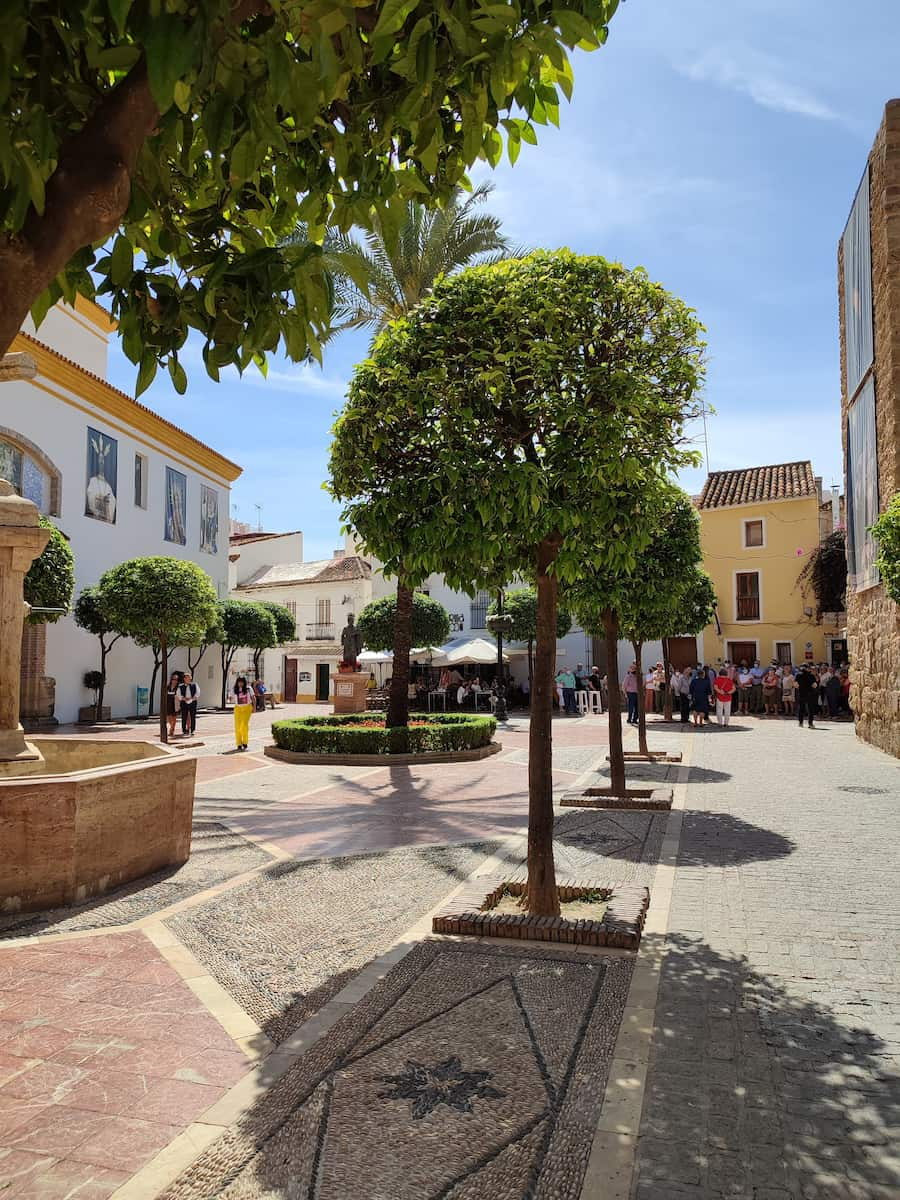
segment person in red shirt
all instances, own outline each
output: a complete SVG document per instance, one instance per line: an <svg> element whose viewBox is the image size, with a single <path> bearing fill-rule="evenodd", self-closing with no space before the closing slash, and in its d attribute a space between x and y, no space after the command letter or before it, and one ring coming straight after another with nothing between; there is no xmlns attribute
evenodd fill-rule
<svg viewBox="0 0 900 1200"><path fill-rule="evenodd" d="M719 726L727 726L730 722L732 700L735 689L735 681L729 677L727 669L723 666L718 672L714 682L714 691L716 703L716 713Z"/></svg>

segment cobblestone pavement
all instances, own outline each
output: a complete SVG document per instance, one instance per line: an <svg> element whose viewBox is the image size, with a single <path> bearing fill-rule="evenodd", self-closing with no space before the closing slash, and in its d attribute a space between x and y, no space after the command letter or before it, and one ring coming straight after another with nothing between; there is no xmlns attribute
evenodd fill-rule
<svg viewBox="0 0 900 1200"><path fill-rule="evenodd" d="M900 1189L900 893L897 886L900 827L900 763L858 742L850 726L833 724L811 731L783 722L739 718L729 730L706 728L693 737L693 759L662 972L638 1153L634 1200L838 1200L898 1200ZM680 736L653 731L651 741L669 749Z"/></svg>
<svg viewBox="0 0 900 1200"><path fill-rule="evenodd" d="M155 872L86 904L36 913L13 914L0 917L0 940L46 933L67 933L126 924L159 911L177 902L206 890L223 881L272 861L271 855L219 823L195 819L192 838L191 858L182 867Z"/></svg>
<svg viewBox="0 0 900 1200"><path fill-rule="evenodd" d="M498 843L398 851L274 865L256 878L168 921L169 926L235 999L257 1021L272 1042L279 1043L346 984L374 956L387 950L414 922L475 870Z"/></svg>
<svg viewBox="0 0 900 1200"><path fill-rule="evenodd" d="M413 950L283 1076L234 1129L225 1134L163 1195L167 1200L307 1196L322 1200L418 1200L439 1196L454 1200L520 1200L524 1196L577 1200L590 1149L589 1131L598 1115L633 963L629 958L602 958L547 950L424 942Z"/></svg>

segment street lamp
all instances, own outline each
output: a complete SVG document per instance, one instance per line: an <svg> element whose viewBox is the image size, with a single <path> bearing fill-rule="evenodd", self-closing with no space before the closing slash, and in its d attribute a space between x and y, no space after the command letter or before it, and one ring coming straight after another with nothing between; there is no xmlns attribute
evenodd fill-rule
<svg viewBox="0 0 900 1200"><path fill-rule="evenodd" d="M508 715L506 705L503 656L503 641L504 635L508 635L513 622L512 617L503 613L503 592L500 588L497 593L498 605L497 613L487 617L486 622L487 627L497 638L497 690L494 713L495 717L498 721L505 721Z"/></svg>

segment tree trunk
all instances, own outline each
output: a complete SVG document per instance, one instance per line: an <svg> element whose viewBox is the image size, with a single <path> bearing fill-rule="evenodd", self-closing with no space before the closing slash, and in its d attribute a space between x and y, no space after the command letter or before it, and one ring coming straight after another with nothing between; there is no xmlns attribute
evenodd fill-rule
<svg viewBox="0 0 900 1200"><path fill-rule="evenodd" d="M253 657L253 667L254 675L257 680L260 678L260 662L263 651L263 648L258 648L254 650Z"/></svg>
<svg viewBox="0 0 900 1200"><path fill-rule="evenodd" d="M529 696L533 687L534 673L534 656L533 658L534 643L532 639L529 639L527 644L528 650L528 667L529 689Z"/></svg>
<svg viewBox="0 0 900 1200"><path fill-rule="evenodd" d="M408 687L409 683L412 628L413 592L399 578L397 586L397 598L394 623L392 677L386 721L386 727L408 727L409 713Z"/></svg>
<svg viewBox="0 0 900 1200"><path fill-rule="evenodd" d="M663 664L665 678L664 695L664 708L663 717L666 722L671 722L673 718L672 699L670 683L671 671L668 650L668 638L662 638Z"/></svg>
<svg viewBox="0 0 900 1200"><path fill-rule="evenodd" d="M105 687L106 661L108 651L103 636L100 637L101 657L100 671L101 681L96 695L95 718L95 722L101 722Z"/></svg>
<svg viewBox="0 0 900 1200"><path fill-rule="evenodd" d="M226 684L227 678L227 671L228 667L226 646L221 646L221 662L222 672L221 695L221 700L220 709L225 710L226 706L227 688Z"/></svg>
<svg viewBox="0 0 900 1200"><path fill-rule="evenodd" d="M638 691L638 724L639 752L648 755L646 725L646 690L643 676L642 659L643 642L632 640L631 644L635 654L635 661L637 665Z"/></svg>
<svg viewBox="0 0 900 1200"><path fill-rule="evenodd" d="M537 634L532 686L529 734L529 813L527 863L528 869L527 906L529 913L538 916L558 916L560 911L553 853L552 736L552 700L555 672L558 580L547 572L557 555L556 544L544 541L538 549L537 574Z"/></svg>
<svg viewBox="0 0 900 1200"><path fill-rule="evenodd" d="M609 706L608 726L611 791L615 794L624 794L626 787L623 748L621 694L618 677L617 643L618 639L618 618L614 610L607 610L604 614L604 628L607 662L607 682Z"/></svg>
<svg viewBox="0 0 900 1200"><path fill-rule="evenodd" d="M155 699L156 681L160 666L160 659L158 650L154 650L154 662L149 691L148 710L148 716L152 718Z"/></svg>
<svg viewBox="0 0 900 1200"><path fill-rule="evenodd" d="M187 659L189 670L193 676L194 675L208 647L208 643L201 643L196 659L192 661L191 656L191 647L187 647Z"/></svg>
<svg viewBox="0 0 900 1200"><path fill-rule="evenodd" d="M160 656L162 670L160 680L160 740L164 743L168 743L167 708L168 663L168 652L166 640L163 636L160 640Z"/></svg>

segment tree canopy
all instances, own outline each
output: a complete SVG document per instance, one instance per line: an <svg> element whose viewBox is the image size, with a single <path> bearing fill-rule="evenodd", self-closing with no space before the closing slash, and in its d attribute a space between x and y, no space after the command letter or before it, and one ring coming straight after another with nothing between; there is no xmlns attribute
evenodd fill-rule
<svg viewBox="0 0 900 1200"><path fill-rule="evenodd" d="M512 621L507 637L511 640L532 643L537 635L537 623L538 607L537 592L534 587L520 587L504 592L503 601L503 611ZM557 611L556 634L558 639L564 638L572 629L572 616L561 606ZM491 603L488 610L488 616L498 614L498 603L496 597Z"/></svg>
<svg viewBox="0 0 900 1200"><path fill-rule="evenodd" d="M421 592L414 592L412 601L411 636L412 645L420 648L441 646L450 636L449 614L439 602ZM374 651L393 650L397 601L396 594L370 602L360 613L357 622L365 647Z"/></svg>
<svg viewBox="0 0 900 1200"><path fill-rule="evenodd" d="M106 664L109 653L115 644L124 634L112 624L106 609L102 590L98 587L87 587L81 592L75 605L73 614L76 625L99 639L101 659L100 671L92 673L98 678L96 684L90 685L95 692L96 721L102 720L102 715L106 678Z"/></svg>
<svg viewBox="0 0 900 1200"><path fill-rule="evenodd" d="M209 575L193 562L165 556L152 556L128 560L106 571L98 581L102 607L109 624L145 644L159 644L163 669L160 684L160 738L167 742L165 691L168 647L199 643L216 617L217 595Z"/></svg>
<svg viewBox="0 0 900 1200"><path fill-rule="evenodd" d="M294 616L286 606L272 601L260 601L258 602L273 618L274 640L271 645L281 645L294 639L296 632L296 621Z"/></svg>
<svg viewBox="0 0 900 1200"><path fill-rule="evenodd" d="M50 538L42 553L33 561L24 579L24 597L27 603L36 607L64 609L63 612L47 614L34 613L27 618L31 624L54 623L70 608L75 583L74 557L67 538L50 520L42 516L38 519L42 528L50 530Z"/></svg>
<svg viewBox="0 0 900 1200"><path fill-rule="evenodd" d="M878 543L878 552L875 563L880 573L887 595L900 605L900 492L896 492L885 510L872 527L872 532Z"/></svg>
<svg viewBox="0 0 900 1200"><path fill-rule="evenodd" d="M227 599L217 604L217 619L221 651L222 683L221 706L225 707L228 682L227 678L229 669L238 649L251 648L255 651L254 664L258 673L258 652L276 644L277 633L274 616L264 604L247 600Z"/></svg>
<svg viewBox="0 0 900 1200"><path fill-rule="evenodd" d="M552 847L551 715L558 588L591 570L628 573L652 535L647 496L662 486L671 471L696 460L684 443L683 422L695 413L703 366L702 330L691 309L638 269L630 270L602 259L559 250L472 268L438 282L431 296L384 331L351 382L347 404L336 424L331 459L333 493L344 502L343 515L369 550L411 587L432 572L443 572L451 585L469 592L522 576L535 579L538 595L537 644L529 737L528 909L541 915L559 913Z"/></svg>
<svg viewBox="0 0 900 1200"><path fill-rule="evenodd" d="M126 354L139 365L138 392L151 382L159 362L166 362L176 388L184 391L187 376L177 356L190 328L200 332L208 374L231 362L242 368L282 344L294 361L316 354L332 308L331 290L318 245L328 220L344 231L372 220L397 221L411 197L446 202L477 158L496 165L505 145L514 160L523 141L536 142L535 125L559 121L560 95L571 96L572 74L566 48L592 49L604 43L618 0L561 0L551 8L534 0L489 5L477 0L367 0L338 4L320 0L107 0L77 5L68 0L7 0L0 21L0 350L4 354L30 307L37 322L56 299L99 293L110 299ZM308 225L310 243L284 243L299 218Z"/></svg>

